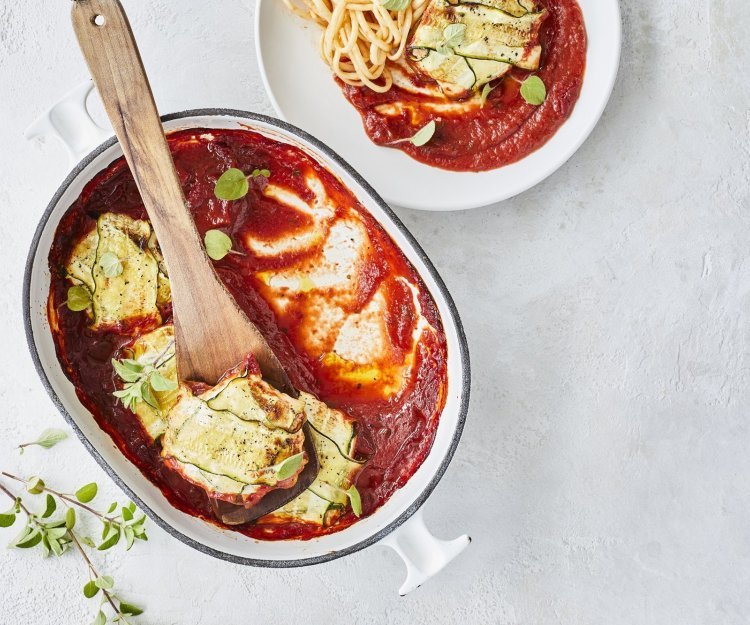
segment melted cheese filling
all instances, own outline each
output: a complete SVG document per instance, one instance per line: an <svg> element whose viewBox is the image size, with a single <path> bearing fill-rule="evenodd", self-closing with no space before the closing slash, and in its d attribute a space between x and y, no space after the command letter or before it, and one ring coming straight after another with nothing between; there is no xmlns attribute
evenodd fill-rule
<svg viewBox="0 0 750 625"><path fill-rule="evenodd" d="M388 290L393 283L384 279L369 296L363 294L368 266L374 252L367 229L355 212L334 207L322 186L313 189L316 195L310 211L315 211L315 207L329 207L325 214L327 230L320 235L324 239L316 252L312 245L303 260L276 269L257 272L264 297L284 324L286 318L293 322L292 328L296 340L302 343L305 351L318 357L318 362L326 368L329 377L354 386L376 385L385 398L401 390L411 370L421 333L431 327L421 313L418 287L403 277L398 277L411 291L411 300L403 303L414 311L411 346L409 351L394 347L389 329L390 318ZM303 199L289 189L276 188L271 192L294 210L302 210ZM263 250L264 256L272 247L256 235L254 250ZM340 216L334 220L337 208Z"/></svg>

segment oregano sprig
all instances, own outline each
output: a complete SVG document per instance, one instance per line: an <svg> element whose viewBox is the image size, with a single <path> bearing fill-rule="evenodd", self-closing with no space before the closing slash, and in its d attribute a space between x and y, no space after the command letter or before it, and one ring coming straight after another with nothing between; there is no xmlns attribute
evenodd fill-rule
<svg viewBox="0 0 750 625"><path fill-rule="evenodd" d="M171 355L168 350L175 344L171 341L163 352L155 358L153 362L149 363L140 362L134 359L126 358L119 360L113 358L111 362L115 371L124 384L122 389L116 391L112 394L119 399L124 406L134 412L138 401L143 401L156 410L160 409L159 403L154 393L175 390L178 383L162 375L158 370Z"/></svg>
<svg viewBox="0 0 750 625"><path fill-rule="evenodd" d="M55 428L49 428L44 430L36 440L31 442L23 443L17 446L21 454L23 453L25 448L34 445L49 449L58 443L67 438L67 433L63 430Z"/></svg>
<svg viewBox="0 0 750 625"><path fill-rule="evenodd" d="M35 477L26 480L6 472L1 472L5 477L25 484L28 492L32 494L47 493L47 505L53 505L54 512L54 498L58 498L68 505L76 506L96 517L102 522L102 532L99 546L91 538L85 543L102 551L109 549L117 544L124 538L127 551L131 548L136 540L148 540L144 525L146 517L142 514L136 517L137 508L133 502L123 505L112 503L105 514L87 505L97 496L98 488L95 482L84 485L74 493L64 493L53 489L46 485L41 478ZM112 515L119 506L120 514ZM71 518L75 520L75 512Z"/></svg>
<svg viewBox="0 0 750 625"><path fill-rule="evenodd" d="M76 503L71 496L48 489L40 478L22 479L4 472L5 476L20 482L26 482L28 492L39 490L46 491L44 511L40 513L34 512L23 502L22 497L15 494L0 482L0 490L14 501L10 510L0 515L0 527L10 527L15 523L19 514L24 514L26 521L21 532L9 545L14 548L25 549L39 548L45 558L53 555L57 557L61 556L73 546L80 554L86 565L89 575L89 582L83 586L84 597L91 598L100 595L101 599L92 625L103 625L110 623L129 624L128 618L142 613L143 609L123 601L114 591L114 579L97 571L82 545L93 547L93 541L87 537L80 537L74 529L77 521L74 507L68 507L64 514L55 519L50 519L57 509L58 498L65 503ZM135 507L132 503L122 508L129 513L122 512L121 518L133 519ZM82 499L86 499L91 491L91 484L77 491L76 498L80 493ZM91 512L91 509L79 502L75 504Z"/></svg>

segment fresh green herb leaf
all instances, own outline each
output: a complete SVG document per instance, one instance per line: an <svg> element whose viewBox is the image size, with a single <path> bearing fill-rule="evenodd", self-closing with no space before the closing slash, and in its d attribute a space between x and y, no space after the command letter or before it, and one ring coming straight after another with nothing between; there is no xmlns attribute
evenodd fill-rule
<svg viewBox="0 0 750 625"><path fill-rule="evenodd" d="M54 555L58 557L62 555L65 550L65 546L60 541L49 536L45 536L43 540L45 540L47 545L49 545L50 550Z"/></svg>
<svg viewBox="0 0 750 625"><path fill-rule="evenodd" d="M106 625L106 616L103 611L100 610L91 625Z"/></svg>
<svg viewBox="0 0 750 625"><path fill-rule="evenodd" d="M94 548L96 548L96 544L89 536L85 536L80 539L82 543L89 547Z"/></svg>
<svg viewBox="0 0 750 625"><path fill-rule="evenodd" d="M170 391L175 390L178 386L176 381L168 379L159 373L155 371L149 377L150 387L155 391Z"/></svg>
<svg viewBox="0 0 750 625"><path fill-rule="evenodd" d="M523 81L520 88L520 92L525 101L530 104L537 106L542 104L546 98L546 87L542 79L535 75L531 75Z"/></svg>
<svg viewBox="0 0 750 625"><path fill-rule="evenodd" d="M223 173L216 182L214 190L215 196L219 199L229 201L240 199L248 193L249 185L246 175L240 170L236 168L230 168Z"/></svg>
<svg viewBox="0 0 750 625"><path fill-rule="evenodd" d="M117 507L117 502L113 502L108 509L107 514L111 514Z"/></svg>
<svg viewBox="0 0 750 625"><path fill-rule="evenodd" d="M75 525L76 521L76 514L74 508L69 508L66 513L65 518L65 527L69 530L73 529Z"/></svg>
<svg viewBox="0 0 750 625"><path fill-rule="evenodd" d="M114 586L114 581L112 577L104 575L105 576L99 576L94 582L97 588L105 590L111 590Z"/></svg>
<svg viewBox="0 0 750 625"><path fill-rule="evenodd" d="M77 312L82 311L90 307L92 303L92 298L88 289L83 286L77 285L69 288L67 294L67 298L66 303L68 308L72 311Z"/></svg>
<svg viewBox="0 0 750 625"><path fill-rule="evenodd" d="M61 441L67 438L67 433L63 430L52 428L48 428L43 431L37 440L27 443L18 446L22 454L25 447L36 445L40 446L46 449L49 449Z"/></svg>
<svg viewBox="0 0 750 625"><path fill-rule="evenodd" d="M52 528L47 531L47 536L51 539L57 540L64 537L67 533L67 528L63 526L59 527Z"/></svg>
<svg viewBox="0 0 750 625"><path fill-rule="evenodd" d="M45 558L49 557L52 553L52 549L50 545L50 542L47 536L43 535L40 544L42 553L42 557Z"/></svg>
<svg viewBox="0 0 750 625"><path fill-rule="evenodd" d="M346 492L349 498L352 509L354 513L357 517L360 517L362 513L362 507L360 494L353 484Z"/></svg>
<svg viewBox="0 0 750 625"><path fill-rule="evenodd" d="M16 517L16 513L0 513L0 528L6 528L11 526L15 523Z"/></svg>
<svg viewBox="0 0 750 625"><path fill-rule="evenodd" d="M117 255L112 252L106 252L100 257L99 264L104 274L108 278L114 278L122 274L123 270L123 264Z"/></svg>
<svg viewBox="0 0 750 625"><path fill-rule="evenodd" d="M43 492L45 487L44 481L40 478L35 476L26 481L26 485L27 491L32 494L39 494Z"/></svg>
<svg viewBox="0 0 750 625"><path fill-rule="evenodd" d="M16 542L13 546L24 549L33 547L40 543L42 539L42 534L40 528L36 527L29 532L21 541Z"/></svg>
<svg viewBox="0 0 750 625"><path fill-rule="evenodd" d="M277 470L277 477L280 482L287 479L294 475L299 469L302 463L304 456L304 452L301 452L285 459L279 466Z"/></svg>
<svg viewBox="0 0 750 625"><path fill-rule="evenodd" d="M436 130L436 123L433 119L423 127L412 137L409 140L414 146L419 147L423 146L431 140Z"/></svg>
<svg viewBox="0 0 750 625"><path fill-rule="evenodd" d="M133 512L127 507L123 506L122 509L122 515L123 521L128 522L132 520L133 518Z"/></svg>
<svg viewBox="0 0 750 625"><path fill-rule="evenodd" d="M483 87L479 97L480 101L480 107L484 107L491 92L494 88L488 83L483 86Z"/></svg>
<svg viewBox="0 0 750 625"><path fill-rule="evenodd" d="M134 382L138 380L142 377L142 373L143 367L140 367L140 370L137 370L123 361L119 361L112 358L111 362L118 376L125 382Z"/></svg>
<svg viewBox="0 0 750 625"><path fill-rule="evenodd" d="M213 229L206 232L204 236L204 241L207 254L212 259L217 261L223 259L229 252L232 248L232 241L230 237L220 230Z"/></svg>
<svg viewBox="0 0 750 625"><path fill-rule="evenodd" d="M118 543L121 537L121 532L120 528L113 525L110 529L107 536L101 544L97 548L98 550L103 551L109 549Z"/></svg>
<svg viewBox="0 0 750 625"><path fill-rule="evenodd" d="M262 169L259 171L259 175L264 177L266 178L270 178L271 173L269 169Z"/></svg>
<svg viewBox="0 0 750 625"><path fill-rule="evenodd" d="M142 400L157 411L159 408L159 404L157 399L153 394L152 388L148 379L145 379L141 384L140 391Z"/></svg>
<svg viewBox="0 0 750 625"><path fill-rule="evenodd" d="M42 514L42 518L47 518L51 516L55 511L57 506L55 498L50 494L48 493L46 497L46 505L44 513Z"/></svg>
<svg viewBox="0 0 750 625"><path fill-rule="evenodd" d="M98 490L98 485L94 482L85 485L76 491L75 495L79 502L84 503L88 503L96 497Z"/></svg>
<svg viewBox="0 0 750 625"><path fill-rule="evenodd" d="M137 616L143 613L143 609L133 605L124 602L120 602L119 609L121 613L127 616Z"/></svg>
<svg viewBox="0 0 750 625"><path fill-rule="evenodd" d="M454 48L462 43L464 39L466 28L466 24L460 23L456 23L448 25L444 28L443 33L444 41L443 45L450 48Z"/></svg>
<svg viewBox="0 0 750 625"><path fill-rule="evenodd" d="M20 509L20 501L17 497L12 507L7 511L3 513L0 513L0 528L4 528L12 526L15 522L16 516Z"/></svg>
<svg viewBox="0 0 750 625"><path fill-rule="evenodd" d="M128 526L123 528L123 533L125 537L126 543L126 550L130 550L134 543L135 539L135 533L132 527Z"/></svg>
<svg viewBox="0 0 750 625"><path fill-rule="evenodd" d="M411 4L411 0L381 0L381 3L384 8L391 11L403 11Z"/></svg>
<svg viewBox="0 0 750 625"><path fill-rule="evenodd" d="M99 592L100 588L96 584L94 580L90 580L83 588L83 593L86 598L92 598Z"/></svg>

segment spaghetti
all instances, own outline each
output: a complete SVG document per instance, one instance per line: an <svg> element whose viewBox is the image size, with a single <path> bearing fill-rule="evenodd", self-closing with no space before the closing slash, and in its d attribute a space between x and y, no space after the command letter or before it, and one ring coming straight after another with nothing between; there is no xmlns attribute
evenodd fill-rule
<svg viewBox="0 0 750 625"><path fill-rule="evenodd" d="M403 55L412 25L421 17L429 0L411 0L404 10L387 10L379 0L283 0L294 12L321 25L324 29L320 44L321 55L341 81L351 86L366 86L379 94L391 89L392 77L386 62L399 60Z"/></svg>

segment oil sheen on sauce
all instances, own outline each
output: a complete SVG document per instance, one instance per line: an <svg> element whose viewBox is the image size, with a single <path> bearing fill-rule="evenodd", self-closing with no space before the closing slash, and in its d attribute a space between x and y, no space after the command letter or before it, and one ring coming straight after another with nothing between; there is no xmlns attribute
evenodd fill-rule
<svg viewBox="0 0 750 625"><path fill-rule="evenodd" d="M424 283L390 237L339 180L300 149L247 130L192 129L169 134L168 140L188 204L200 234L218 227L229 233L239 254L230 254L214 264L220 277L277 354L295 386L350 414L359 422L358 453L369 460L357 480L365 517L371 514L414 474L431 448L446 393L446 340L437 308ZM136 417L111 394L117 388L110 360L124 343L153 327L127 327L104 331L91 330L85 313L71 312L65 305L69 285L64 268L73 245L94 227L97 216L104 212L124 213L136 219L148 219L126 161L120 158L94 177L62 218L48 258L52 277L49 311L58 357L82 402L121 450L176 508L216 523L204 492L162 463L159 445L151 443ZM344 528L357 520L350 511L330 528L303 523L245 525L231 528L258 539L307 539ZM270 179L254 179L247 197L227 203L214 197L215 180L230 166L246 171L269 169ZM164 321L170 322L170 310L165 310Z"/></svg>

